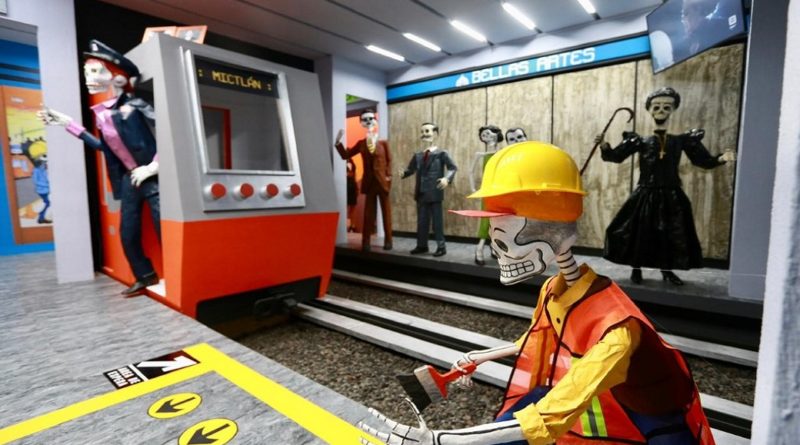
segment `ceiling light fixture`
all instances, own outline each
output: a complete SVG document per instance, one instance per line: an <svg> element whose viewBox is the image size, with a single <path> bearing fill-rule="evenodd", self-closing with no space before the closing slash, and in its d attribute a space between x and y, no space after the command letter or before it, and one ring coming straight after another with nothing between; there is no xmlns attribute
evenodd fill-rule
<svg viewBox="0 0 800 445"><path fill-rule="evenodd" d="M410 40L431 50L437 52L441 52L441 48L433 43L411 33L403 33L403 36Z"/></svg>
<svg viewBox="0 0 800 445"><path fill-rule="evenodd" d="M404 57L398 54L373 45L367 45L366 49L389 58L403 62L406 61Z"/></svg>
<svg viewBox="0 0 800 445"><path fill-rule="evenodd" d="M483 35L467 25L457 20L451 20L451 25L463 33L464 33L476 40L484 43L488 42L487 38Z"/></svg>
<svg viewBox="0 0 800 445"><path fill-rule="evenodd" d="M534 30L536 26L534 22L517 8L512 4L508 2L503 2L502 5L506 12L523 25L530 30Z"/></svg>
<svg viewBox="0 0 800 445"><path fill-rule="evenodd" d="M590 1L591 0L578 0L578 1L585 11L589 14L596 14L597 12L594 6Z"/></svg>

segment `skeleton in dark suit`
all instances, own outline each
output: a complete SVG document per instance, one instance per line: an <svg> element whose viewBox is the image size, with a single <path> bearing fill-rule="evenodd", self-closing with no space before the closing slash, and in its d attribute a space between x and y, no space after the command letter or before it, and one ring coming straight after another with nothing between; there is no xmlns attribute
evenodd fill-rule
<svg viewBox="0 0 800 445"><path fill-rule="evenodd" d="M362 251L370 251L370 239L376 218L376 197L380 202L385 235L383 250L392 250L392 234L391 205L389 197L391 186L391 158L388 141L378 140L377 121L374 110L365 110L360 117L361 126L367 129L367 134L365 138L360 140L352 147L346 149L340 142L344 132L340 129L335 142L335 147L341 158L346 160L360 154L363 160L363 175L360 192L366 195L362 233Z"/></svg>
<svg viewBox="0 0 800 445"><path fill-rule="evenodd" d="M444 190L453 180L457 167L446 151L437 147L434 140L439 133L439 127L432 123L426 123L421 125L421 140L427 146L425 150L414 154L407 167L401 174L402 179L416 173L415 198L417 205L417 246L409 253L419 254L428 252L428 236L431 220L437 245L434 256L441 256L446 254L446 248L443 227L443 216L442 203L444 196Z"/></svg>

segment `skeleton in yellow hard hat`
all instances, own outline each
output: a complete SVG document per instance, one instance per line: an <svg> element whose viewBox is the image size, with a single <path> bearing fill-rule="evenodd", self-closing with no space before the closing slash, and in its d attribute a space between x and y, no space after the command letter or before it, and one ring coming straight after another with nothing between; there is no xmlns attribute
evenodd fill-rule
<svg viewBox="0 0 800 445"><path fill-rule="evenodd" d="M610 279L595 274L587 265L578 266L570 251L577 238L576 221L582 213L583 192L579 171L570 156L555 146L539 142L522 142L500 151L487 163L481 188L470 197L483 199L486 211L458 211L466 216L489 217L491 244L500 264L500 281L508 286L542 273L555 261L561 272L543 284L530 328L514 343L492 349L468 352L452 366L459 370L507 356L517 356L504 399L494 423L459 430L441 431L428 429L415 407L420 427L401 425L372 410L393 431L386 434L362 423L362 429L388 444L452 445L477 444L587 444L610 443L673 444L714 444L709 427L700 406L698 393L682 355L660 339L649 321ZM460 383L470 385L469 376L465 370ZM373 443L362 438L362 444Z"/></svg>

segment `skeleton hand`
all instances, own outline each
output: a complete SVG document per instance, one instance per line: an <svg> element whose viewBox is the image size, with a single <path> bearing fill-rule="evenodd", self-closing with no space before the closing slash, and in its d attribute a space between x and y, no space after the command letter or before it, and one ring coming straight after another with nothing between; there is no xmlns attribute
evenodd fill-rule
<svg viewBox="0 0 800 445"><path fill-rule="evenodd" d="M44 106L36 113L37 118L39 118L46 125L56 125L67 126L72 122L72 118L65 114L49 108Z"/></svg>
<svg viewBox="0 0 800 445"><path fill-rule="evenodd" d="M339 144L343 136L343 131L341 128L337 133L335 141L335 144Z"/></svg>
<svg viewBox="0 0 800 445"><path fill-rule="evenodd" d="M597 134L594 139L594 143L600 146L602 150L603 149L607 149L610 148L610 144L609 144L605 141L604 136L603 134Z"/></svg>
<svg viewBox="0 0 800 445"><path fill-rule="evenodd" d="M418 409L407 397L405 400L410 406L417 418L419 423L419 427L414 427L400 424L388 418L373 408L369 408L369 412L391 429L392 433L383 433L363 422L359 422L358 427L364 432L381 440L383 444L392 445L400 445L410 443L417 445L435 445L436 434L428 428ZM368 438L362 436L360 440L362 445L377 445Z"/></svg>
<svg viewBox="0 0 800 445"><path fill-rule="evenodd" d="M720 161L729 162L731 162L736 161L736 152L732 150L725 150L719 158Z"/></svg>
<svg viewBox="0 0 800 445"><path fill-rule="evenodd" d="M448 179L443 177L438 180L437 188L441 190L445 189L449 184L449 183Z"/></svg>
<svg viewBox="0 0 800 445"><path fill-rule="evenodd" d="M148 178L157 174L159 165L158 166L158 161L154 161L149 164L144 166L139 166L132 170L131 175L131 182L134 187L138 187Z"/></svg>
<svg viewBox="0 0 800 445"><path fill-rule="evenodd" d="M452 364L451 369L457 369L463 373L467 371L463 367L471 363L477 365L477 363L470 357L470 353L468 351L464 356ZM473 382L471 378L471 373L466 373L458 378L455 382L457 385L463 388L470 388L473 386Z"/></svg>

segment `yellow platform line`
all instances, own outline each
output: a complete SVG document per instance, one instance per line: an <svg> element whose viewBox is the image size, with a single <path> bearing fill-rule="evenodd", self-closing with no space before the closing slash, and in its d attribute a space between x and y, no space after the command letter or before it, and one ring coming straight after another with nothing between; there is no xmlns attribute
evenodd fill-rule
<svg viewBox="0 0 800 445"><path fill-rule="evenodd" d="M364 434L360 429L226 355L209 345L204 343L183 349L200 363L156 378L83 401L74 404L7 427L0 430L0 445L29 436L41 431L181 382L200 376L209 372L215 372L319 438L332 445L347 444L358 444L362 435L375 443L382 442L372 437Z"/></svg>
<svg viewBox="0 0 800 445"><path fill-rule="evenodd" d="M202 363L175 371L168 374L86 400L74 404L4 428L0 430L0 444L5 444L28 436L41 431L118 404L161 389L186 380L200 376L213 370L208 364Z"/></svg>
<svg viewBox="0 0 800 445"><path fill-rule="evenodd" d="M238 362L207 344L201 344L184 349L192 356L202 362L212 363L215 371L242 389L326 442L333 445L344 444L348 445L359 444L359 439L362 435L362 431L356 427L286 388ZM364 435L375 443L382 443L373 437Z"/></svg>

